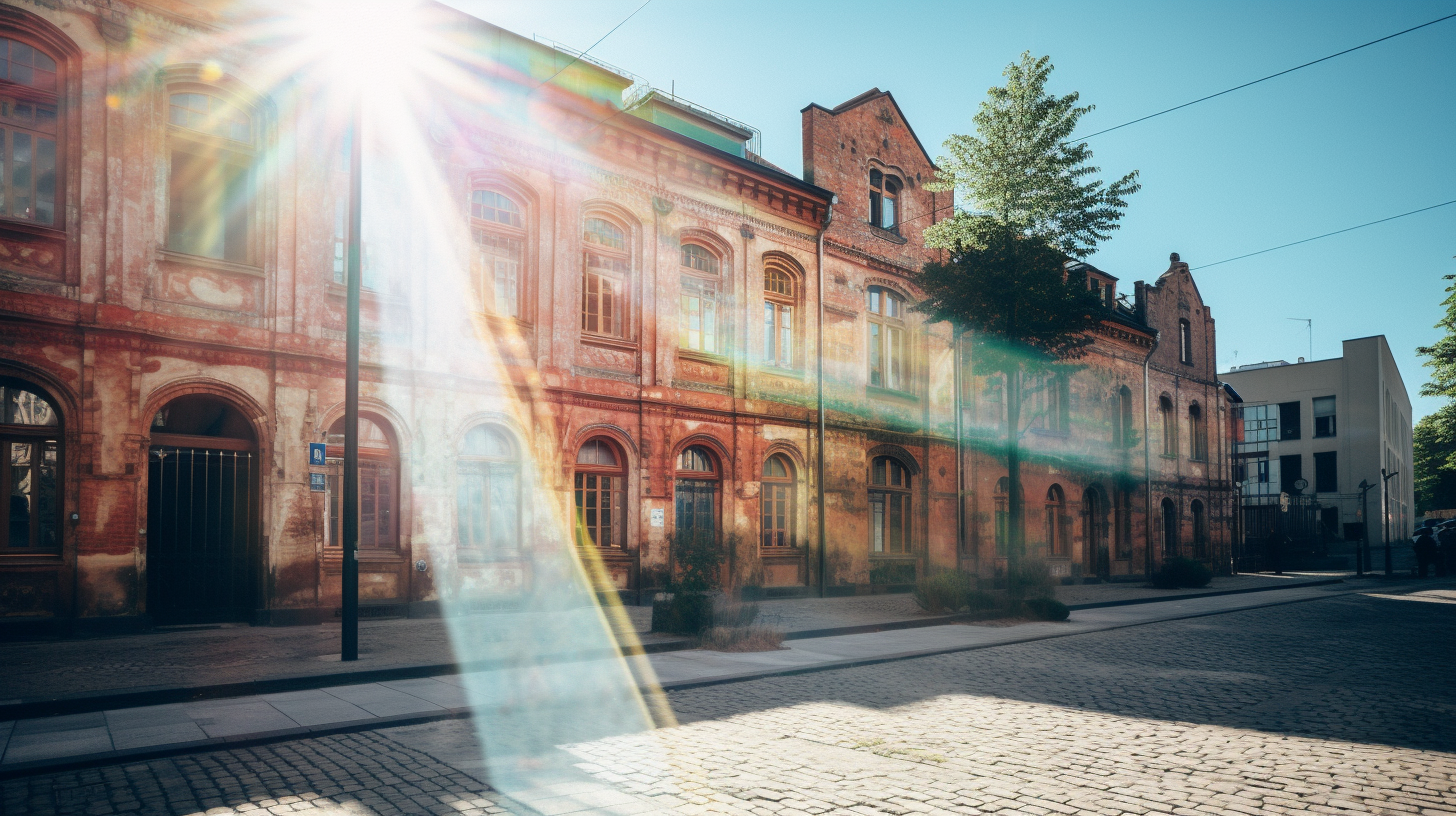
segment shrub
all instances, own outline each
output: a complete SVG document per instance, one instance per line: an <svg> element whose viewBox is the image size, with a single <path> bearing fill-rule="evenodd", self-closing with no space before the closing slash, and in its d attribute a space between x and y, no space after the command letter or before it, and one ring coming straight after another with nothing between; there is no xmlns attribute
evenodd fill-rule
<svg viewBox="0 0 1456 816"><path fill-rule="evenodd" d="M1181 557L1175 557L1166 561L1161 569L1153 578L1153 585L1158 588L1166 589L1181 588L1197 588L1207 586L1211 581L1212 573L1206 566L1192 559Z"/></svg>
<svg viewBox="0 0 1456 816"><path fill-rule="evenodd" d="M656 632L689 635L697 635L712 626L714 622L712 598L705 594L680 592L659 596L653 603L651 631Z"/></svg>
<svg viewBox="0 0 1456 816"><path fill-rule="evenodd" d="M965 606L972 611L981 611L994 609L1001 605L1002 601L993 593L978 589L972 589L965 594Z"/></svg>
<svg viewBox="0 0 1456 816"><path fill-rule="evenodd" d="M747 626L713 626L702 633L699 644L701 648L724 652L741 652L777 650L783 648L784 632L765 626L751 625Z"/></svg>
<svg viewBox="0 0 1456 816"><path fill-rule="evenodd" d="M1045 561L1037 558L1025 557L1007 566L1006 583L1009 599L1016 600L1031 598L1050 598L1054 596L1054 580L1051 575L1049 567Z"/></svg>
<svg viewBox="0 0 1456 816"><path fill-rule="evenodd" d="M912 594L917 604L925 611L935 613L943 613L954 612L966 606L968 597L973 590L970 577L964 573L946 570L925 577L917 581Z"/></svg>
<svg viewBox="0 0 1456 816"><path fill-rule="evenodd" d="M1062 621L1068 619L1070 611L1066 604L1050 598L1033 598L1022 602L1031 616L1039 620L1050 621Z"/></svg>

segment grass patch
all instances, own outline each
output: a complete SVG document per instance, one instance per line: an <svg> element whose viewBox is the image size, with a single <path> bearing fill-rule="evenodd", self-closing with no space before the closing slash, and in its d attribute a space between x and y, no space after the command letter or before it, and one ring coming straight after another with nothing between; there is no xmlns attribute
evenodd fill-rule
<svg viewBox="0 0 1456 816"><path fill-rule="evenodd" d="M699 648L723 652L749 652L778 650L783 649L784 632L761 625L747 625L743 626L714 626L704 631L700 638Z"/></svg>

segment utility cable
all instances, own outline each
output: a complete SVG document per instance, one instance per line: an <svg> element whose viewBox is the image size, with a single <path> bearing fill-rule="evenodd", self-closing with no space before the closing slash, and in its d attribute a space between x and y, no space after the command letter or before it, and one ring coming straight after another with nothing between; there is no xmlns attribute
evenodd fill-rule
<svg viewBox="0 0 1456 816"><path fill-rule="evenodd" d="M535 86L527 95L528 97L541 87L551 82L562 73L583 58L603 41L650 4L653 0L646 0L640 6L585 50L577 54L573 59L547 79Z"/></svg>
<svg viewBox="0 0 1456 816"><path fill-rule="evenodd" d="M1267 76L1142 117L1080 137L1070 137L1074 140L1084 140L1141 122L1269 80L1385 41L1456 17L1455 13L1362 44Z"/></svg>
<svg viewBox="0 0 1456 816"><path fill-rule="evenodd" d="M1195 267L1190 268L1194 270L1207 268L1286 248L1378 224L1446 206L1456 203L1456 198L1439 204L1429 206L1392 216L1289 243Z"/></svg>

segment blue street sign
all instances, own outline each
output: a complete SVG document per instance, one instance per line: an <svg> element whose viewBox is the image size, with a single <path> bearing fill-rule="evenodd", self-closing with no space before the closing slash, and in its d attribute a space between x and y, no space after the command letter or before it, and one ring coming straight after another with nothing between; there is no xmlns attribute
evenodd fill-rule
<svg viewBox="0 0 1456 816"><path fill-rule="evenodd" d="M327 488L326 481L326 474L320 473L310 473L310 488L311 492L326 492Z"/></svg>
<svg viewBox="0 0 1456 816"><path fill-rule="evenodd" d="M309 443L309 467L321 467L326 465L326 445L323 443Z"/></svg>

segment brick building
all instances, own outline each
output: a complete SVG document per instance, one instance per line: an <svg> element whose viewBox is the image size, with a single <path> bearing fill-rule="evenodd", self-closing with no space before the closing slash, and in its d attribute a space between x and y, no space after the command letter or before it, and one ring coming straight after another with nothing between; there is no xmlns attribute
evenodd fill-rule
<svg viewBox="0 0 1456 816"><path fill-rule="evenodd" d="M725 548L728 585L744 593L872 592L904 585L933 569L960 567L994 582L997 571L997 388L954 348L949 327L920 319L913 273L929 256L920 235L952 202L923 188L935 168L891 95L874 89L837 107L803 109L804 179L758 159L753 128L650 88L624 72L432 5L426 18L454 48L454 85L431 84L366 134L361 464L361 597L373 611L430 614L444 605L507 602L562 578L548 552L578 552L600 581L626 591L653 585L672 560L671 541L701 535ZM0 551L0 614L13 625L79 620L91 626L229 619L281 624L330 618L339 604L338 453L342 438L346 129L306 73L280 81L266 37L247 37L248 16L166 0L135 7L63 1L0 6L6 209L0 216L0 382L4 392L6 543ZM1047 553L1065 575L1137 575L1173 551L1217 561L1227 544L1225 409L1213 375L1214 328L1185 264L1177 263L1106 324L1088 366L1039 393L1059 401L1029 434L1036 455L1025 469L1028 514L1049 513ZM1116 280L1093 269L1113 300Z"/></svg>

